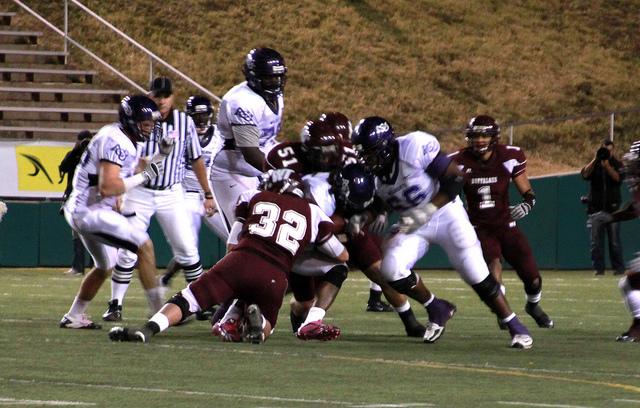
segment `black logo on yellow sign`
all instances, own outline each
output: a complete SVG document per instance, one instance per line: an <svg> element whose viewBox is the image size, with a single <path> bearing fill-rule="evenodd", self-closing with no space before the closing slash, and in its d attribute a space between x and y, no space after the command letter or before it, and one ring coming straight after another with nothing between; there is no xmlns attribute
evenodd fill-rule
<svg viewBox="0 0 640 408"><path fill-rule="evenodd" d="M35 156L29 154L21 153L21 156L25 157L34 167L33 172L28 174L29 176L33 177L37 176L41 171L50 183L50 184L54 184L54 183L40 159Z"/></svg>

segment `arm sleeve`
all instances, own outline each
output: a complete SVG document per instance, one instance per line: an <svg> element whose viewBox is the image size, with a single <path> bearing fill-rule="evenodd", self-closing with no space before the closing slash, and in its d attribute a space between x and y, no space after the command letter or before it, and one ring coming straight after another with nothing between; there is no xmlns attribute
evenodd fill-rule
<svg viewBox="0 0 640 408"><path fill-rule="evenodd" d="M232 130L235 140L236 146L241 147L259 147L259 141L260 133L258 128L254 125L233 125Z"/></svg>

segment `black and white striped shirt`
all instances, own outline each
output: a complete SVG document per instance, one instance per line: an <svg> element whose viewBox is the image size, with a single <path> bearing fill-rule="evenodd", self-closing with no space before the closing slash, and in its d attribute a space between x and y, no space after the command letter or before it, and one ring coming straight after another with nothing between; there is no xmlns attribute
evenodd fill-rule
<svg viewBox="0 0 640 408"><path fill-rule="evenodd" d="M185 113L175 109L169 114L166 120L161 121L162 134L153 134L147 142L141 148L140 157L146 157L156 155L159 151L158 143L163 134L167 134L173 131L177 132L175 146L170 155L165 158L164 163L164 174L144 186L152 189L163 190L169 188L175 184L182 182L186 171L186 161L192 161L198 159L202 154L202 150L199 143L197 133L192 119Z"/></svg>

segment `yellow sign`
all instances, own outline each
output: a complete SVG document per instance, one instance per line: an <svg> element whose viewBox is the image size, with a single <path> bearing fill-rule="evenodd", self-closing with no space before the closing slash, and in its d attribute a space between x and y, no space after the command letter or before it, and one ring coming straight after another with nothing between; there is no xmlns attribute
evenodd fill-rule
<svg viewBox="0 0 640 408"><path fill-rule="evenodd" d="M65 147L18 145L15 149L18 168L18 191L29 191L58 192L63 193L66 187L66 179L61 179L59 173L58 166L70 148Z"/></svg>

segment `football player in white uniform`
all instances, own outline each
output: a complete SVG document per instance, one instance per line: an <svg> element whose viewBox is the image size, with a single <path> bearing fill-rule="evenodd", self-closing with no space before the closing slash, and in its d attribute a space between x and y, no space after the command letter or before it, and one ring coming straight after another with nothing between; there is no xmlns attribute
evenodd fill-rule
<svg viewBox="0 0 640 408"><path fill-rule="evenodd" d="M211 182L219 208L224 218L228 231L233 222L235 207L238 198L243 191L256 188L258 184L258 177L264 169L265 156L272 147L276 145L276 137L281 127L284 105L283 95L287 70L284 59L277 51L269 48L255 48L248 53L243 66L243 70L246 80L230 89L223 97L218 115L216 132L222 140L222 149L215 155L211 175Z"/></svg>
<svg viewBox="0 0 640 408"><path fill-rule="evenodd" d="M383 118L374 116L363 119L353 131L352 140L354 147L371 171L376 175L377 193L390 209L400 213L400 220L383 248L382 275L398 292L406 294L423 303L429 314L429 322L423 338L426 343L433 343L443 334L446 322L454 315L455 306L432 295L427 298L420 287L420 277L410 269L427 251L431 243L437 244L446 252L451 263L465 282L469 284L507 327L511 336L511 348L532 348L533 341L528 330L512 311L500 289L500 285L489 272L483 257L479 241L458 195L461 187L461 172L441 150L438 140L430 134L418 131L396 138L391 125Z"/></svg>
<svg viewBox="0 0 640 408"><path fill-rule="evenodd" d="M148 139L161 115L155 102L142 94L124 97L119 108L119 122L105 126L95 135L83 155L73 180L73 190L64 207L64 214L68 223L79 235L84 245L91 255L95 266L85 277L71 307L60 322L60 328L97 329L101 327L90 320L84 313L115 265L118 248L125 248L138 255L140 280L148 295L151 310L155 312L163 304L163 299L156 296L155 259L152 243L146 231L137 229L119 212L121 195L135 187L152 180L162 173L161 164L137 159L137 144Z"/></svg>

